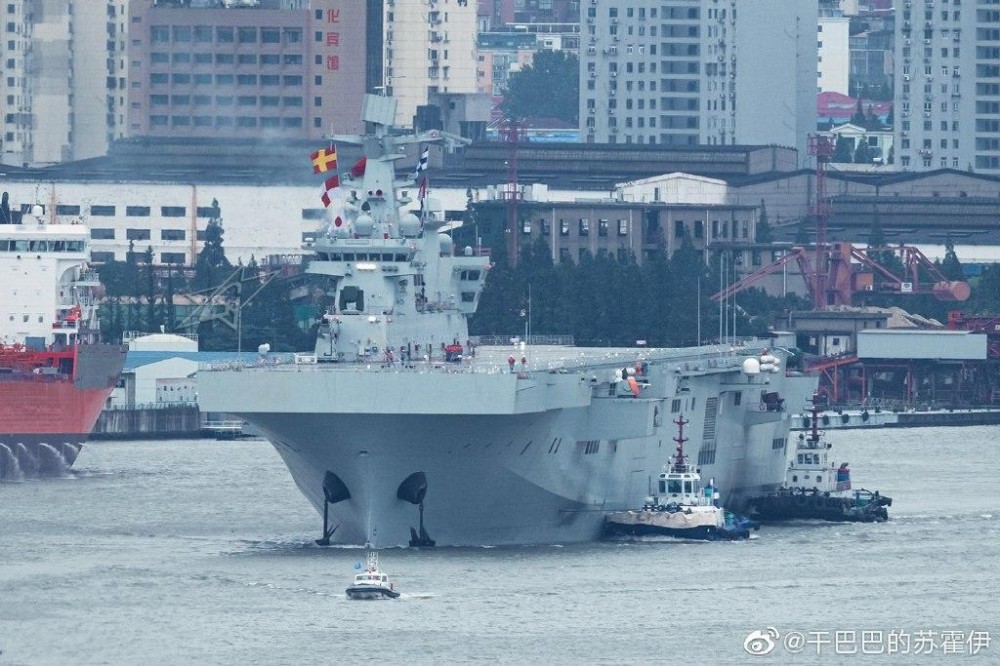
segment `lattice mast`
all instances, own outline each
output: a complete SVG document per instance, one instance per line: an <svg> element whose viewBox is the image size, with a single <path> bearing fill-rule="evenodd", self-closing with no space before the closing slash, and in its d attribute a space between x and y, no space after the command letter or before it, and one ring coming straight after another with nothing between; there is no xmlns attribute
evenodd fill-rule
<svg viewBox="0 0 1000 666"><path fill-rule="evenodd" d="M815 134L809 136L808 147L808 153L816 157L815 180L815 201L812 212L816 227L813 291L814 309L822 309L826 304L826 294L828 265L826 247L826 223L829 212L829 201L826 189L826 175L827 165L835 151L835 145L829 137Z"/></svg>

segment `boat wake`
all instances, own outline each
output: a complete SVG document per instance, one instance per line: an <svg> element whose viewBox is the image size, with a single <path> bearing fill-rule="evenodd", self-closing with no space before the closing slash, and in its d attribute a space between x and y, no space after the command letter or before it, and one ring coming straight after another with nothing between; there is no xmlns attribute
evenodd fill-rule
<svg viewBox="0 0 1000 666"><path fill-rule="evenodd" d="M76 478L71 469L71 465L79 453L79 448L71 444L65 443L55 446L45 443L30 447L22 443L12 444L0 443L0 482L20 482L31 479L46 478Z"/></svg>

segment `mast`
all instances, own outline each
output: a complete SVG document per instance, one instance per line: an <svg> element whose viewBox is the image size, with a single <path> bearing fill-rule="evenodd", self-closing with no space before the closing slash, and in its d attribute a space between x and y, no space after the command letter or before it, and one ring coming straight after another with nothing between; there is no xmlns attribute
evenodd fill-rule
<svg viewBox="0 0 1000 666"><path fill-rule="evenodd" d="M677 443L673 466L673 471L684 472L688 470L688 466L686 462L686 457L683 451L683 444L688 440L684 436L684 426L691 421L683 420L683 415L680 415L677 420L672 421L678 426L678 435L672 439Z"/></svg>

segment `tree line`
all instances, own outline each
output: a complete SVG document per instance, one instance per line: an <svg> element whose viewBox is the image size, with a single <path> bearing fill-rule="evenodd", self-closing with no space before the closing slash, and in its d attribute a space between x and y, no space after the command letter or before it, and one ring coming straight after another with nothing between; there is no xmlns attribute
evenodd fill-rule
<svg viewBox="0 0 1000 666"><path fill-rule="evenodd" d="M749 289L728 300L723 309L710 299L722 283L734 281L735 276L722 273L723 255L717 251L706 258L687 238L671 258L662 250L638 264L634 255L585 254L577 261L553 262L549 243L542 237L520 249L517 267L508 265L503 211L492 210L493 217L470 204L464 225L452 232L457 245L474 245L480 236L491 249L493 263L469 331L473 335L522 335L528 325L532 335L571 335L579 345L631 346L642 340L650 346L682 346L718 340L721 329L728 336L764 335L776 314L812 308L807 298L790 294L783 298L769 296L759 289ZM225 256L221 212L216 201L207 227L204 246L193 268L154 265L152 247L139 252L131 245L125 261L109 261L98 268L106 292L99 314L105 340L120 340L124 331L198 333L201 350L254 349L267 342L275 352L312 349L320 304L307 299L292 303L290 289L304 286L307 294L319 293L306 275L271 278L271 267L261 267L252 257L247 265L231 264ZM864 294L861 305L894 306L945 322L949 310L961 309L970 314L1000 313L1000 264L985 265L979 275L969 279L973 294L966 303L942 302L928 295L910 296L873 292ZM217 295L204 320L180 329L187 312L179 311L175 296L189 293L196 301L210 297L229 279L231 288ZM899 258L887 245L877 220L868 241L870 257L899 276L904 271ZM964 269L949 238L943 260L935 264L948 280L963 280ZM241 308L237 327L219 314ZM769 233L764 211L758 229L762 242ZM885 279L876 273L876 286Z"/></svg>
<svg viewBox="0 0 1000 666"><path fill-rule="evenodd" d="M313 338L299 327L289 295L291 285L288 279L272 279L252 256L247 265L234 265L225 257L223 224L218 202L213 200L213 211L206 228L204 245L193 268L170 264L154 265L152 247L138 252L131 242L125 261L106 261L98 270L105 293L99 312L102 337L109 341L119 341L126 331L182 333L197 333L200 351L224 351L255 348L267 342L273 351L297 351L311 347ZM185 302L181 311L177 302L178 295L189 295L193 304L211 300L203 315L182 327L193 306ZM231 286L219 293L224 283ZM235 320L231 314L239 312Z"/></svg>

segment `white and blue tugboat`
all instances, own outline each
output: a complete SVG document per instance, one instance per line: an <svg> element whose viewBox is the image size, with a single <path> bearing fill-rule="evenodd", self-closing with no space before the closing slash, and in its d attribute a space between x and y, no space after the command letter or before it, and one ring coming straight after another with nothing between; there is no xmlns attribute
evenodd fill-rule
<svg viewBox="0 0 1000 666"><path fill-rule="evenodd" d="M889 519L887 509L893 500L877 491L852 488L848 462L838 464L831 459L832 445L818 429L819 396L815 393L812 400L811 430L808 435L800 432L793 458L789 462L784 485L780 490L750 498L749 502L755 518L765 522L774 522L798 519L817 519L841 522L883 522Z"/></svg>
<svg viewBox="0 0 1000 666"><path fill-rule="evenodd" d="M688 463L683 448L686 439L683 435L684 426L688 423L682 416L673 422L678 425L676 454L658 478L657 494L647 497L643 508L610 513L606 518L606 535L614 537L664 536L704 540L735 540L749 538L750 530L759 528L758 523L737 516L717 505L720 494L711 479L707 486L702 486L700 471Z"/></svg>
<svg viewBox="0 0 1000 666"><path fill-rule="evenodd" d="M378 551L369 551L367 557L367 565L362 572L355 575L353 584L346 589L346 594L349 599L358 600L391 599L399 598L400 594L395 588L395 584L389 580L389 576L378 568Z"/></svg>

